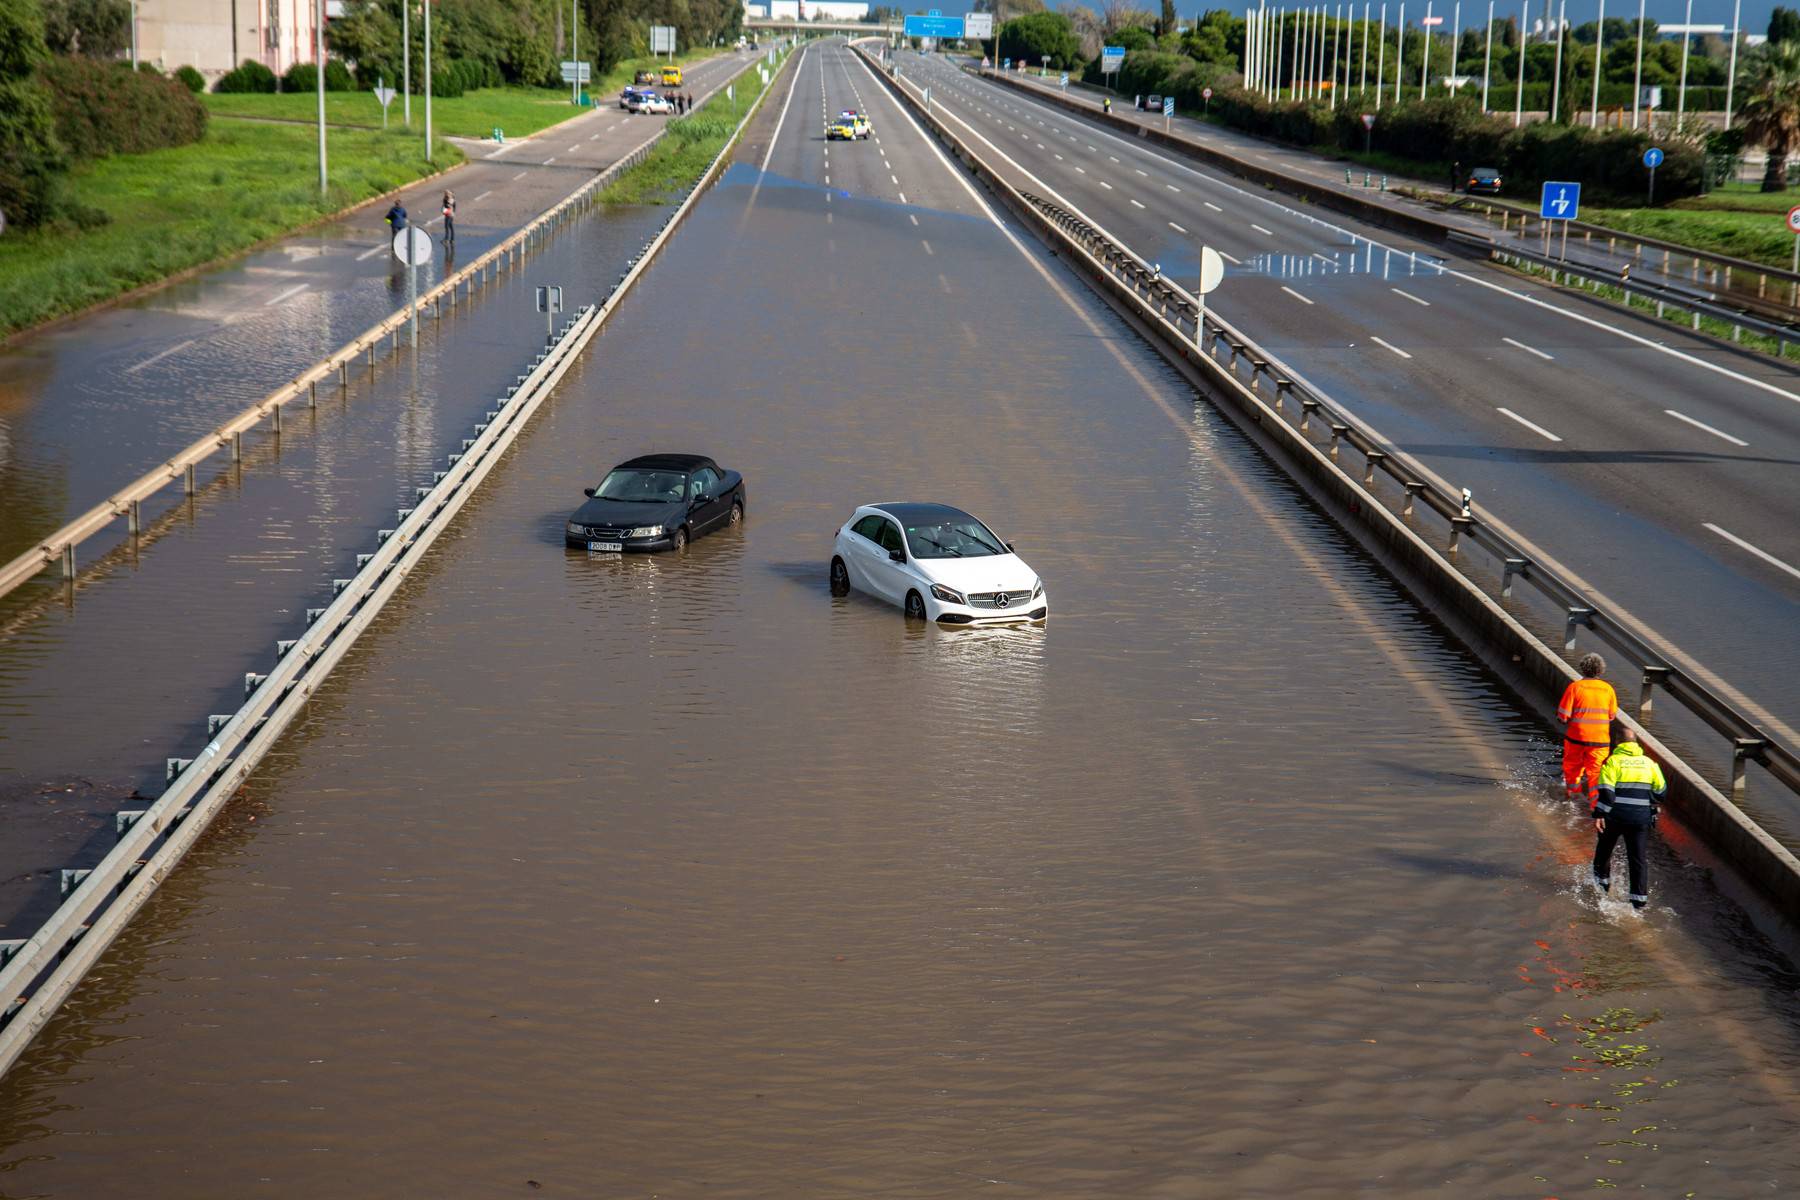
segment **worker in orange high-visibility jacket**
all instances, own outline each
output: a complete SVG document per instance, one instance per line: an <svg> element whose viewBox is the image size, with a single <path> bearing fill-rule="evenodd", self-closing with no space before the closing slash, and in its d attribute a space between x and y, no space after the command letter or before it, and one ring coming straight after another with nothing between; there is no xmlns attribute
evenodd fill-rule
<svg viewBox="0 0 1800 1200"><path fill-rule="evenodd" d="M1558 707L1557 717L1565 725L1562 766L1566 797L1585 795L1591 807L1597 794L1600 771L1611 749L1611 727L1618 714L1617 697L1612 686L1599 677L1606 668L1601 655L1589 652L1578 661L1577 667L1582 677L1567 686Z"/></svg>

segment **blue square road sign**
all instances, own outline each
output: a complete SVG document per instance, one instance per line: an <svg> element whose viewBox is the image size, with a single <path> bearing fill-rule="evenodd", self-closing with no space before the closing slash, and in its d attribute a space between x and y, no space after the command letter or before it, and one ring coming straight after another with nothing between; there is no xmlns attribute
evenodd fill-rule
<svg viewBox="0 0 1800 1200"><path fill-rule="evenodd" d="M1172 97L1164 97L1162 112L1167 117L1173 115L1174 109L1174 101Z"/></svg>
<svg viewBox="0 0 1800 1200"><path fill-rule="evenodd" d="M1578 219L1581 186L1579 182L1567 182L1545 181L1542 186L1540 217L1546 220L1571 220Z"/></svg>

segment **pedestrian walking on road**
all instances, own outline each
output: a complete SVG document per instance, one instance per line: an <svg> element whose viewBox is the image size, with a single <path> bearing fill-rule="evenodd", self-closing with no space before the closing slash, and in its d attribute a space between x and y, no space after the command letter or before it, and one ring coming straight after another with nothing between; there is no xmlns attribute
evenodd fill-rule
<svg viewBox="0 0 1800 1200"><path fill-rule="evenodd" d="M446 190L443 195L442 204L442 214L444 225L444 237L447 245L453 245L455 240L455 225L456 201L452 191Z"/></svg>
<svg viewBox="0 0 1800 1200"><path fill-rule="evenodd" d="M385 217L390 226L390 233L397 234L407 229L408 219L408 214L400 200L396 199Z"/></svg>
<svg viewBox="0 0 1800 1200"><path fill-rule="evenodd" d="M1624 740L1614 749L1601 768L1596 802L1590 811L1598 837L1593 863L1594 883L1604 892L1610 892L1611 859L1615 845L1623 838L1626 847L1629 881L1629 900L1635 909L1644 909L1648 898L1646 844L1657 817L1656 805L1666 790L1666 782L1658 764L1643 754L1636 741Z"/></svg>
<svg viewBox="0 0 1800 1200"><path fill-rule="evenodd" d="M1562 766L1566 797L1572 798L1584 792L1591 806L1596 800L1601 768L1606 761L1611 744L1611 723L1618 716L1617 697L1612 686L1599 677L1605 671L1605 661L1598 653L1588 653L1578 661L1577 667L1582 677L1567 686L1558 707L1557 717L1565 726Z"/></svg>

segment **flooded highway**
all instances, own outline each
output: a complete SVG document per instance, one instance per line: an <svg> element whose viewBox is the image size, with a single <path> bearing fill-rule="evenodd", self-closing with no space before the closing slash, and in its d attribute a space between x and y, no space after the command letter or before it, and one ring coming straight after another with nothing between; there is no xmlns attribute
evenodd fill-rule
<svg viewBox="0 0 1800 1200"><path fill-rule="evenodd" d="M308 714L0 1086L0 1195L24 1197L271 1195L864 1196L1569 1196L1602 1188L1659 1196L1784 1195L1800 1180L1800 974L1708 880L1658 844L1651 910L1641 919L1583 885L1592 829L1553 792L1556 746L1431 619L1040 247L1000 225L845 50L810 47L718 185ZM902 499L956 503L1016 542L1056 600L1043 628L943 630L826 586L832 532L857 503ZM562 521L609 466L650 450L706 453L747 478L748 522L675 555L621 558L564 549ZM855 106L871 115L878 141L824 144L819 114Z"/></svg>

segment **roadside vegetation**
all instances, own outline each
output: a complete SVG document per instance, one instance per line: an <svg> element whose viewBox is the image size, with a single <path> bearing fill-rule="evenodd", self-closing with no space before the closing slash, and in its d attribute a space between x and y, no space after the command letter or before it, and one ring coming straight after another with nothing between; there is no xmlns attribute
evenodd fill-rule
<svg viewBox="0 0 1800 1200"><path fill-rule="evenodd" d="M641 163L627 170L600 194L601 202L612 204L663 204L677 202L723 147L742 118L758 103L765 89L759 72L752 70L739 77L733 87L734 96L728 98L723 89L689 115L669 120L668 133ZM771 84L778 76L783 57L771 73Z"/></svg>
<svg viewBox="0 0 1800 1200"><path fill-rule="evenodd" d="M1451 163L1496 167L1514 196L1533 197L1545 179L1580 179L1592 201L1631 204L1643 186L1642 154L1652 140L1647 130L1585 127L1596 85L1603 115L1629 118L1639 60L1639 22L1620 17L1570 27L1560 49L1554 37L1529 36L1512 17L1492 24L1490 115L1482 113L1481 81L1490 53L1487 28L1477 17L1455 37L1413 26L1404 31L1405 53L1394 54L1394 25L1326 15L1307 45L1325 45L1328 61L1355 63L1353 78L1330 100L1294 98L1287 92L1297 30L1291 14L1285 28L1282 92L1275 101L1243 86L1246 18L1219 8L1184 22L1171 0L1162 0L1160 13L1111 0L1098 12L1082 3L1063 3L1052 13L1035 0L1019 0L1027 11L1006 22L981 49L991 57L1068 72L1096 85L1111 81L1127 102L1133 94L1173 97L1178 110L1262 137L1340 155L1362 157L1425 178L1444 178ZM1764 190L1786 190L1788 157L1800 152L1800 13L1776 7L1765 45L1739 45L1733 129L1711 133L1696 121L1680 132L1667 127L1674 93L1685 72L1689 113L1723 109L1731 46L1719 36L1663 37L1646 21L1642 49L1642 83L1663 88L1664 107L1654 140L1667 156L1657 172L1657 204L1668 205L1703 194L1711 181L1728 177L1746 146L1763 147L1770 157ZM1554 118L1513 127L1514 82L1523 72L1525 110L1542 113L1560 95ZM1119 46L1127 51L1116 77L1101 75L1100 47ZM1389 51L1360 63L1361 48L1380 37ZM1454 96L1441 81L1448 74L1465 80ZM1378 113L1372 132L1363 129L1363 112ZM1376 108L1377 89L1389 101Z"/></svg>
<svg viewBox="0 0 1800 1200"><path fill-rule="evenodd" d="M524 137L587 111L570 103L570 90L566 85L556 89L512 85L472 89L454 97L433 96L433 134L470 138L487 138L497 126L509 140ZM213 117L311 122L316 120L316 92L206 94L201 99ZM372 128L382 127L382 110L372 91L326 92L327 125ZM661 64L665 59L634 59L621 62L584 90L595 100L610 95L632 81L637 71ZM722 52L710 47L675 56L679 65L702 61ZM396 96L388 109L388 128L401 127L404 99ZM423 96L413 98L413 126L423 129Z"/></svg>
<svg viewBox="0 0 1800 1200"><path fill-rule="evenodd" d="M1730 185L1701 196L1685 199L1668 208L1583 208L1584 220L1628 233L1655 238L1782 268L1791 268L1795 237L1786 227L1784 214L1800 200L1800 194L1762 192L1754 185Z"/></svg>
<svg viewBox="0 0 1800 1200"><path fill-rule="evenodd" d="M88 226L60 220L29 230L9 230L0 240L0 336L110 298L131 289L246 249L436 170L422 158L422 139L409 133L351 130L334 131L331 141L329 194L321 199L316 183L316 131L305 126L216 122L198 143L139 154L114 155L76 165L63 180L65 204L102 213L105 219ZM437 149L439 167L460 161L460 153L446 142Z"/></svg>

